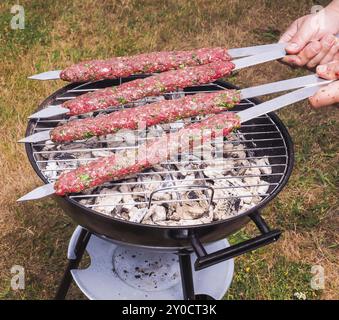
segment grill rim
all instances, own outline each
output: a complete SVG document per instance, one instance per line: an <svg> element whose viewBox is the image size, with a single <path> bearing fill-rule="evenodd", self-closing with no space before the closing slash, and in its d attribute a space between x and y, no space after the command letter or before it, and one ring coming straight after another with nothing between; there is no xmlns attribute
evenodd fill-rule
<svg viewBox="0 0 339 320"><path fill-rule="evenodd" d="M294 146L292 139L286 127L280 118L274 113L272 112L267 114L278 128L280 130L287 152L287 158L286 171L276 189L260 203L240 214L225 219L202 224L175 226L169 226L144 224L115 218L104 214L86 207L78 202L66 196L58 196L59 200L66 201L89 214L93 214L108 220L126 224L135 227L156 229L169 230L176 230L199 229L206 227L210 227L233 221L239 220L254 213L259 211L264 207L278 195L286 185L293 171L295 159ZM41 180L46 184L50 183L44 176L38 167L33 156L33 143L26 143L25 148L29 161L34 170ZM82 83L70 83L56 91L41 102L35 111L39 111L49 104L56 96L81 84ZM212 83L223 86L226 89L233 89L240 90L241 88L223 80L217 80ZM130 77L116 80L120 82L124 80L133 80L139 78L144 78L150 75L134 75ZM31 128L35 121L34 119L30 119L28 122L25 134L26 137L30 135ZM246 99L257 105L262 102L257 98Z"/></svg>

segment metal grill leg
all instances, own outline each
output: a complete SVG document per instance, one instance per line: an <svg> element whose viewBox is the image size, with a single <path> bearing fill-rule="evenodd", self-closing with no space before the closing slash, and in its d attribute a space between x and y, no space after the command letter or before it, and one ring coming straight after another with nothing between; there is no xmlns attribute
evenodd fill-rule
<svg viewBox="0 0 339 320"><path fill-rule="evenodd" d="M187 251L187 253L180 253L179 256L179 261L181 277L183 292L184 301L185 300L195 300L194 285L193 280L192 267L191 262L190 255Z"/></svg>
<svg viewBox="0 0 339 320"><path fill-rule="evenodd" d="M68 260L68 264L65 271L62 279L54 299L57 300L64 300L67 294L72 281L71 269L77 269L82 258L87 245L91 235L91 233L85 229L82 229L76 243L74 252L76 257L75 259L70 259Z"/></svg>

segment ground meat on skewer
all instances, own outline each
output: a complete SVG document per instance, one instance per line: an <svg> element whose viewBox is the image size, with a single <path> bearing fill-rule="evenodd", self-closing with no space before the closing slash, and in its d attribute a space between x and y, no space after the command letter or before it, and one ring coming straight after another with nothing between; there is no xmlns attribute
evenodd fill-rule
<svg viewBox="0 0 339 320"><path fill-rule="evenodd" d="M173 91L179 88L183 88L194 85L205 84L216 80L222 77L229 75L234 68L233 62L224 62L220 61L205 65L194 67L190 67L178 70L172 70L142 79L131 81L118 86L103 89L85 94L63 103L63 107L70 109L68 115L76 115L117 106L138 100L146 97L159 95L165 92Z"/></svg>
<svg viewBox="0 0 339 320"><path fill-rule="evenodd" d="M162 123L167 123L182 119L201 115L216 114L232 107L240 101L240 92L232 89L214 93L205 93L188 96L180 99L171 100L167 100L138 107L122 110L106 115L102 115L95 118L89 118L71 121L63 125L54 128L51 133L51 140L58 142L66 142L114 133L121 129L135 129L147 127Z"/></svg>
<svg viewBox="0 0 339 320"><path fill-rule="evenodd" d="M71 66L63 70L60 75L61 79L71 82L80 82L95 81L103 79L113 79L121 77L127 77L133 74L162 72L174 69L183 68L187 66L196 66L206 64L217 61L228 61L232 58L228 54L226 48L205 48L187 51L176 51L154 52L124 57L115 57L111 59L103 60L95 60L82 62Z"/></svg>
<svg viewBox="0 0 339 320"><path fill-rule="evenodd" d="M143 145L138 148L137 152L126 150L119 152L112 156L100 158L69 172L62 173L55 184L55 192L59 195L64 195L69 193L80 192L86 189L100 185L106 182L126 177L128 175L140 172L164 161L175 155L189 150L194 147L198 147L207 142L217 137L229 135L228 134L234 129L240 126L240 118L233 113L223 113L208 118L200 122L189 125L181 129L174 133L165 134L157 139Z"/></svg>

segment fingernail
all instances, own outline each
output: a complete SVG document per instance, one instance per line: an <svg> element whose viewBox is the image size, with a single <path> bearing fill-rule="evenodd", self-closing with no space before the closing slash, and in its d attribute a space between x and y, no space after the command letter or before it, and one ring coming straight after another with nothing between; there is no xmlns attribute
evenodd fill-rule
<svg viewBox="0 0 339 320"><path fill-rule="evenodd" d="M285 48L288 50L295 50L299 49L299 45L296 43L291 43Z"/></svg>
<svg viewBox="0 0 339 320"><path fill-rule="evenodd" d="M325 73L327 70L327 66L325 65L321 65L317 67L317 72L321 73Z"/></svg>

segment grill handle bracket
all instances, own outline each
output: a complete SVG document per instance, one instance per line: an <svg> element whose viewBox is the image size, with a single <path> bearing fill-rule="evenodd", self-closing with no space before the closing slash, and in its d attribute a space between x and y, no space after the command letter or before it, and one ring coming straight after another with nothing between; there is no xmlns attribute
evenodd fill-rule
<svg viewBox="0 0 339 320"><path fill-rule="evenodd" d="M197 256L194 266L195 270L198 271L216 264L227 260L248 252L252 251L261 247L269 244L278 240L281 234L281 231L277 229L271 231L264 219L260 215L258 211L249 215L252 220L260 231L261 235L245 241L236 244L224 249L217 251L213 253L207 253L204 247L196 235L192 233L191 239L191 243L194 250Z"/></svg>

